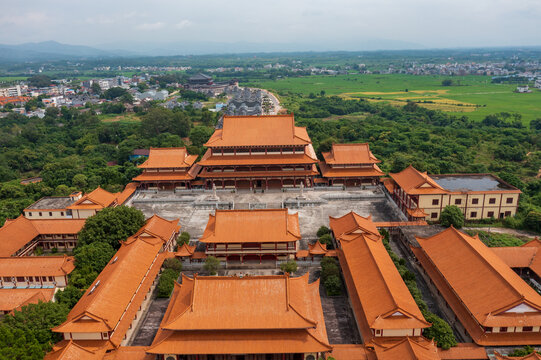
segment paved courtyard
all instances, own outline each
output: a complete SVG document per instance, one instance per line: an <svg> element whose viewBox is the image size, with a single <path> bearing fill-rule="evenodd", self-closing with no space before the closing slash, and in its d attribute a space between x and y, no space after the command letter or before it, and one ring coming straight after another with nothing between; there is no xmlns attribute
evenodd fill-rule
<svg viewBox="0 0 541 360"><path fill-rule="evenodd" d="M365 190L357 189L344 191L328 190L304 190L302 195L305 199L297 200L301 195L301 191L268 191L264 193L219 191L216 194L222 207L237 209L264 208L275 208L288 207L291 213L298 212L301 231L301 235L306 239L314 239L318 228L322 225L329 226L328 216L338 217L352 211L364 216L372 215L373 221L399 221L404 220L395 204L387 198L379 186ZM156 214L167 219L179 218L184 231L190 232L192 239L198 239L203 233L210 213L214 213L215 202L208 201L213 197L212 191L184 192L162 191L158 192L137 192L127 204L143 211L146 217Z"/></svg>

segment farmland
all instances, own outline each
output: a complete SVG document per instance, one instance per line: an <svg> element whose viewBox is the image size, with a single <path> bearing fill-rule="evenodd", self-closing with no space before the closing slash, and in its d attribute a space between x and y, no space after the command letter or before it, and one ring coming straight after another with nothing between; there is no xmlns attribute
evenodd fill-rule
<svg viewBox="0 0 541 360"><path fill-rule="evenodd" d="M437 109L458 115L466 115L474 120L482 120L486 115L501 112L520 113L525 124L529 123L533 119L540 117L541 111L541 91L534 88L532 93L520 94L513 92L517 85L511 84L492 84L490 76L465 76L461 77L400 75L401 74L379 75L375 74L365 75L354 74L335 76L314 76L282 79L256 82L251 85L260 87L274 91L280 95L287 105L287 97L297 95L307 96L311 93L318 94L323 90L326 95L335 95L347 98L361 98L377 102L385 101L395 105L405 105L407 101L419 102L419 105L432 109ZM446 79L452 79L454 86L442 86L442 81Z"/></svg>

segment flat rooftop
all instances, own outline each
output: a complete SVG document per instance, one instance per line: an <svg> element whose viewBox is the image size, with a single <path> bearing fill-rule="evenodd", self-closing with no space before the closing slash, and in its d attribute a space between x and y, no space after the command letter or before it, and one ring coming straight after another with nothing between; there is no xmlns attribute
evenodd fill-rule
<svg viewBox="0 0 541 360"><path fill-rule="evenodd" d="M33 204L26 208L28 209L64 209L68 206L75 202L69 198L71 197L67 196L65 197L46 197L42 198Z"/></svg>
<svg viewBox="0 0 541 360"><path fill-rule="evenodd" d="M512 190L516 189L504 183L496 177L487 174L479 175L474 175L463 174L459 175L430 175L430 177L446 190L453 191L491 191Z"/></svg>

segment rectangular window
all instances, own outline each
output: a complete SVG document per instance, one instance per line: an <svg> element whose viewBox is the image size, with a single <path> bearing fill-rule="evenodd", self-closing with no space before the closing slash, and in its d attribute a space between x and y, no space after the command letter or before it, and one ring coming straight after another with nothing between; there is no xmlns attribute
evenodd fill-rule
<svg viewBox="0 0 541 360"><path fill-rule="evenodd" d="M513 198L507 198L506 201L507 204L512 204L513 202Z"/></svg>
<svg viewBox="0 0 541 360"><path fill-rule="evenodd" d="M51 212L49 212L49 216L52 216L54 214Z"/></svg>
<svg viewBox="0 0 541 360"><path fill-rule="evenodd" d="M61 212L61 216L64 216L64 212Z"/></svg>
<svg viewBox="0 0 541 360"><path fill-rule="evenodd" d="M432 219L437 218L438 214L434 212L435 213L431 213L431 217Z"/></svg>
<svg viewBox="0 0 541 360"><path fill-rule="evenodd" d="M42 216L42 212L39 212L39 216Z"/></svg>
<svg viewBox="0 0 541 360"><path fill-rule="evenodd" d="M505 217L511 216L511 211L505 211Z"/></svg>
<svg viewBox="0 0 541 360"><path fill-rule="evenodd" d="M47 281L47 277L43 276L42 279L43 282L46 282Z"/></svg>
<svg viewBox="0 0 541 360"><path fill-rule="evenodd" d="M3 277L3 281L6 282L11 282L12 281L11 277Z"/></svg>
<svg viewBox="0 0 541 360"><path fill-rule="evenodd" d="M50 276L48 277L50 282L53 282L54 281L54 277Z"/></svg>
<svg viewBox="0 0 541 360"><path fill-rule="evenodd" d="M432 201L432 205L439 205L439 199L433 199Z"/></svg>
<svg viewBox="0 0 541 360"><path fill-rule="evenodd" d="M489 200L489 204L495 204L496 202L496 198L490 198Z"/></svg>
<svg viewBox="0 0 541 360"><path fill-rule="evenodd" d="M28 277L28 281L33 282L33 278L34 277L30 276Z"/></svg>
<svg viewBox="0 0 541 360"><path fill-rule="evenodd" d="M461 203L462 199L455 199L455 205L461 205Z"/></svg>
<svg viewBox="0 0 541 360"><path fill-rule="evenodd" d="M500 332L507 332L508 328L506 327L500 327Z"/></svg>
<svg viewBox="0 0 541 360"><path fill-rule="evenodd" d="M494 216L494 212L493 211L489 211L487 214L488 219L489 218L493 218Z"/></svg>
<svg viewBox="0 0 541 360"><path fill-rule="evenodd" d="M490 327L485 327L485 332L490 333L492 332L492 328Z"/></svg>
<svg viewBox="0 0 541 360"><path fill-rule="evenodd" d="M32 216L32 212L29 212L27 213L30 218Z"/></svg>
<svg viewBox="0 0 541 360"><path fill-rule="evenodd" d="M522 330L524 332L529 332L533 331L533 327L529 326L525 326L527 327L523 327Z"/></svg>
<svg viewBox="0 0 541 360"><path fill-rule="evenodd" d="M24 282L25 280L25 278L23 277L18 277L16 278L17 282Z"/></svg>
<svg viewBox="0 0 541 360"><path fill-rule="evenodd" d="M477 217L477 212L471 212L470 215L470 217L474 218Z"/></svg>
<svg viewBox="0 0 541 360"><path fill-rule="evenodd" d="M473 198L472 200L472 204L474 204L474 205L479 203L479 199L477 198Z"/></svg>

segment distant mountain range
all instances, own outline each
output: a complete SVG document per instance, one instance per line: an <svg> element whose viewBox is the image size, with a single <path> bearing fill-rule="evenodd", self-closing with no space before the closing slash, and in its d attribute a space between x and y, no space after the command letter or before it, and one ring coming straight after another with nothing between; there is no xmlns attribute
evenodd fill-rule
<svg viewBox="0 0 541 360"><path fill-rule="evenodd" d="M12 45L0 44L0 62L58 60L124 57L192 55L270 52L311 51L329 51L348 50L355 51L420 49L425 48L420 44L389 40L360 40L355 43L347 43L335 42L329 46L324 46L319 43L282 43L220 42L170 42L166 43L152 42L119 42L103 44L93 47L88 46L63 44L55 41L50 41Z"/></svg>

